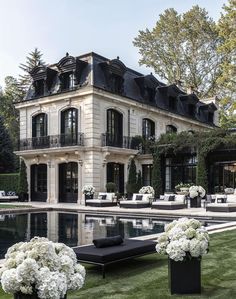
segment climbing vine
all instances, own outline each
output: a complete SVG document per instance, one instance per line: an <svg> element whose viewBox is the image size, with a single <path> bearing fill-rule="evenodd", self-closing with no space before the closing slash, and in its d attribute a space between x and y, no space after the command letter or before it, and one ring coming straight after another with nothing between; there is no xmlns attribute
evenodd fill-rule
<svg viewBox="0 0 236 299"><path fill-rule="evenodd" d="M155 143L153 153L153 164L160 169L155 171L161 178L161 170L160 157L169 154L175 155L183 152L196 153L198 162L197 165L197 173L196 184L203 186L206 190L208 186L207 181L207 166L206 161L208 154L214 150L221 148L236 148L236 140L235 135L230 134L228 131L221 129L215 129L210 131L198 132L182 132L178 134L174 133L169 133L161 135L158 141ZM158 189L158 195L160 191Z"/></svg>

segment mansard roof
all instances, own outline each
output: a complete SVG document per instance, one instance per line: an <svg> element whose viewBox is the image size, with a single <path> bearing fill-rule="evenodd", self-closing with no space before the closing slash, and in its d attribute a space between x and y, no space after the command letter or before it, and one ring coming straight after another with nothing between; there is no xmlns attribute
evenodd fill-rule
<svg viewBox="0 0 236 299"><path fill-rule="evenodd" d="M125 97L132 101L138 102L171 112L176 114L213 125L209 120L207 113L213 113L217 108L213 103L207 104L200 101L196 94L188 94L175 84L166 85L165 83L161 82L152 74L144 75L129 68L118 57L111 60L92 52L93 53L86 54L76 57L72 56L67 53L58 63L50 66L36 66L30 73L32 77L33 81L43 80L47 83L47 87L43 96L47 96L64 92L70 92L72 88L64 91L60 88L64 75L73 73L75 78L74 83L73 90L82 88L86 85L91 85L99 89ZM28 93L25 100L31 100L35 98L34 89L34 83ZM190 114L188 105L195 105L195 114Z"/></svg>

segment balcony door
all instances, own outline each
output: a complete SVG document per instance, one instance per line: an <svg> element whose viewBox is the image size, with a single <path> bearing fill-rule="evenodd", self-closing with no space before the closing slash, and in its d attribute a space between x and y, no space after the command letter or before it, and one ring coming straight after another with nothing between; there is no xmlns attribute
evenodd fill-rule
<svg viewBox="0 0 236 299"><path fill-rule="evenodd" d="M123 115L116 110L112 109L108 109L107 112L107 145L109 146L122 147L123 141Z"/></svg>
<svg viewBox="0 0 236 299"><path fill-rule="evenodd" d="M64 146L69 145L67 146L73 145L77 145L78 133L78 110L75 108L71 108L61 112L61 137L60 142L61 140L61 145Z"/></svg>
<svg viewBox="0 0 236 299"><path fill-rule="evenodd" d="M31 165L31 200L34 201L39 201L46 202L47 198L47 165L45 164L33 164L35 165Z"/></svg>
<svg viewBox="0 0 236 299"><path fill-rule="evenodd" d="M117 191L120 193L124 193L124 164L116 163L110 162L112 163L107 163L107 182L114 182L116 185Z"/></svg>
<svg viewBox="0 0 236 299"><path fill-rule="evenodd" d="M75 162L68 162L70 163L65 163L59 164L59 202L64 202L77 203L78 199L78 164Z"/></svg>
<svg viewBox="0 0 236 299"><path fill-rule="evenodd" d="M49 143L49 139L47 129L47 114L43 113L40 113L32 118L32 147L35 148L43 148L48 147Z"/></svg>

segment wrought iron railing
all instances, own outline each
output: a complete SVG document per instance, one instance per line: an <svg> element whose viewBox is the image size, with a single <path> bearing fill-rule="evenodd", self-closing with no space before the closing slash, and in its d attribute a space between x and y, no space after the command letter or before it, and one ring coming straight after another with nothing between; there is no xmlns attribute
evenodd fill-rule
<svg viewBox="0 0 236 299"><path fill-rule="evenodd" d="M83 146L84 144L84 135L83 133L79 133L77 134L68 134L52 135L48 136L36 137L28 138L19 140L18 147L18 151L27 150L41 149L48 148L55 148L69 146L74 146L78 145L79 146Z"/></svg>
<svg viewBox="0 0 236 299"><path fill-rule="evenodd" d="M101 142L102 146L108 146L122 148L130 149L139 150L139 145L135 142L134 141L133 137L124 136L120 136L114 135L107 133L103 133L101 136Z"/></svg>

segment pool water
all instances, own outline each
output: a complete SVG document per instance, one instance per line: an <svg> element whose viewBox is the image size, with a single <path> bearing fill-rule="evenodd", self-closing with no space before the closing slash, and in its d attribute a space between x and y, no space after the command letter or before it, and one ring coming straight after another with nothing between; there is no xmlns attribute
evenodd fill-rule
<svg viewBox="0 0 236 299"><path fill-rule="evenodd" d="M124 238L129 238L146 235L159 233L164 230L164 225L172 220L163 220L155 218L129 218L125 216L112 216L96 215L81 213L70 213L51 211L50 212L19 214L0 215L0 259L4 258L4 256L8 248L14 244L21 241L28 241L35 236L46 237L55 242L62 242L71 247L82 245L91 244L94 238L98 238L117 235L120 235Z"/></svg>

